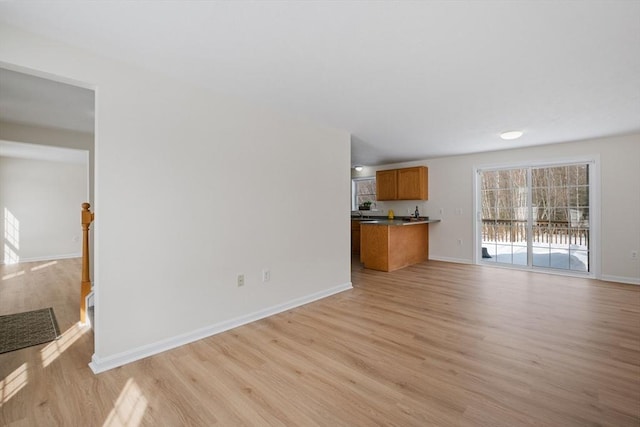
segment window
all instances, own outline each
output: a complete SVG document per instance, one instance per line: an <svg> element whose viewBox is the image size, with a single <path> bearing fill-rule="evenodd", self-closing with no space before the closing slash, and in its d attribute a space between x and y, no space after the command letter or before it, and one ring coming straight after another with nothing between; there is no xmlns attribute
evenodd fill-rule
<svg viewBox="0 0 640 427"><path fill-rule="evenodd" d="M588 273L592 271L593 253L591 245L590 196L590 174L592 168L590 163L567 164L478 170L478 193L482 263L510 264L533 268L539 268Z"/></svg>
<svg viewBox="0 0 640 427"><path fill-rule="evenodd" d="M376 181L375 177L368 177L366 178L357 178L352 180L352 210L358 210L360 205L368 201L374 203L376 202Z"/></svg>

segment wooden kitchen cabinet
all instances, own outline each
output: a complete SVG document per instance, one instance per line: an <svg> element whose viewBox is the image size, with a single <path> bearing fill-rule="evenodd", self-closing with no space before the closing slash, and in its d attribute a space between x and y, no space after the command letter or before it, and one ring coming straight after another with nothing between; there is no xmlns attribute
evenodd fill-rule
<svg viewBox="0 0 640 427"><path fill-rule="evenodd" d="M387 170L383 171L376 171L376 200L384 201L385 200L397 200L398 180L398 175L397 170Z"/></svg>
<svg viewBox="0 0 640 427"><path fill-rule="evenodd" d="M359 220L351 220L351 247L353 253L360 253L361 230L361 225Z"/></svg>
<svg viewBox="0 0 640 427"><path fill-rule="evenodd" d="M383 201L394 200L428 200L428 169L424 166L415 167L391 170L377 171L376 176L377 200Z"/></svg>
<svg viewBox="0 0 640 427"><path fill-rule="evenodd" d="M360 259L365 268L389 272L428 260L429 256L429 247L428 224L424 223L411 225L386 225L366 222L362 224L361 233L362 246Z"/></svg>
<svg viewBox="0 0 640 427"><path fill-rule="evenodd" d="M423 166L421 167L416 167L401 169L398 170L398 200L428 200L428 185L427 168Z"/></svg>

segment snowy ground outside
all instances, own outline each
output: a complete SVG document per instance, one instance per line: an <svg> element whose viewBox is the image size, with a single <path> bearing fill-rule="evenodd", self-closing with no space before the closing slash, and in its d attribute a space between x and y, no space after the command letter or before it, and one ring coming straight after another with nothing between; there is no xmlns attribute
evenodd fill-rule
<svg viewBox="0 0 640 427"><path fill-rule="evenodd" d="M532 248L533 254L533 266L588 272L588 247L583 245L549 244L535 243ZM486 248L491 258L483 258L483 262L493 262L527 266L527 247L526 242L521 241L512 243L506 242L482 241L482 247Z"/></svg>

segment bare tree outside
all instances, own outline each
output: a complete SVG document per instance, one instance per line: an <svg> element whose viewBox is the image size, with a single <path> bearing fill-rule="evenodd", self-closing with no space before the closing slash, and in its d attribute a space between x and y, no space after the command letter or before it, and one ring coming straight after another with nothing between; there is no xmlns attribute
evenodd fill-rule
<svg viewBox="0 0 640 427"><path fill-rule="evenodd" d="M355 202L356 208L362 205L366 202L376 203L376 181L375 176L374 178L358 179L354 180L355 186L354 195L355 193Z"/></svg>
<svg viewBox="0 0 640 427"><path fill-rule="evenodd" d="M530 238L534 252L533 265L568 269L588 271L589 229L589 164L573 164L564 166L504 169L482 171L480 175L481 207L483 230L483 245L487 250L489 255L502 251L502 257L497 256L485 259L497 262L505 262L526 265L522 252ZM509 246L510 257L504 255ZM533 219L529 228L529 215ZM565 262L554 262L562 258ZM527 183L529 174L531 183Z"/></svg>

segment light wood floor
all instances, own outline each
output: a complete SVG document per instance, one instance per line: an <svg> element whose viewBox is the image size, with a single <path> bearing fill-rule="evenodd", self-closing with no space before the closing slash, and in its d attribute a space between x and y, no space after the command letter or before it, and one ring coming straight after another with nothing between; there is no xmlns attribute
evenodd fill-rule
<svg viewBox="0 0 640 427"><path fill-rule="evenodd" d="M640 287L565 277L431 261L391 273L364 270L354 263L353 280L354 290L95 376L87 366L93 351L91 330L76 328L80 270L79 260L64 260L35 270L44 262L0 267L0 315L53 305L65 336L56 342L0 355L0 426L126 426L239 425L358 426L381 425L416 426L512 426L527 425L582 426L589 425L640 426Z"/></svg>

